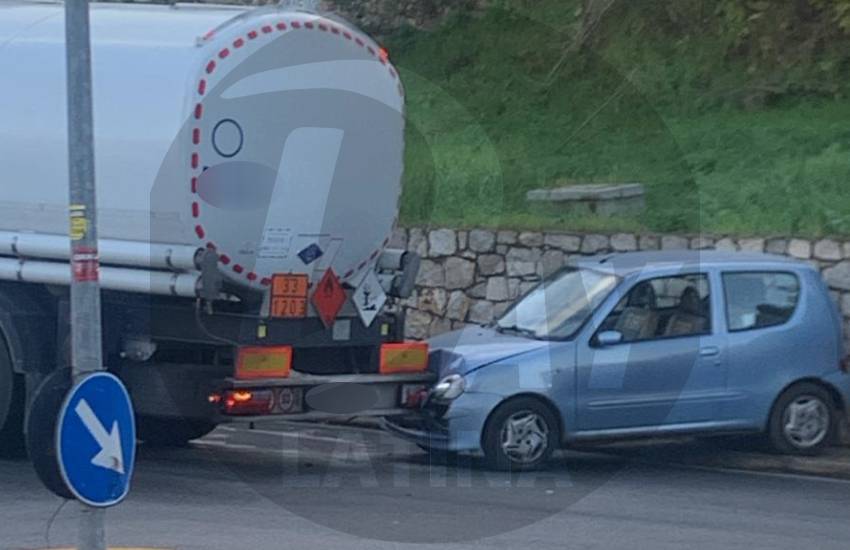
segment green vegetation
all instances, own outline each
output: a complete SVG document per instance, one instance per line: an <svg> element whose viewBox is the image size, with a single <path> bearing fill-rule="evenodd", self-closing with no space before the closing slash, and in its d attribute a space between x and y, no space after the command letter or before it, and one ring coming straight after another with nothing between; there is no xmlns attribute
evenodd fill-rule
<svg viewBox="0 0 850 550"><path fill-rule="evenodd" d="M482 14L457 15L433 32L406 30L389 37L387 43L407 86L409 127L407 169L401 223L458 226L489 226L611 231L637 230L796 235L850 234L850 35L850 3L843 0L785 0L778 2L731 0L619 0L600 15L587 13L590 6L608 3L604 0L504 0ZM526 190L554 187L561 182L641 182L647 185L648 212L634 219L567 218L531 212L525 201Z"/></svg>

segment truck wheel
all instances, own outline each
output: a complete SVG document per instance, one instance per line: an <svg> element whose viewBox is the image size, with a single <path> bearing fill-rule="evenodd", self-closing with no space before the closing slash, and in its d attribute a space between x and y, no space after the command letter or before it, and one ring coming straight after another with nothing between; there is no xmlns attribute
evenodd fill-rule
<svg viewBox="0 0 850 550"><path fill-rule="evenodd" d="M217 425L209 421L168 417L139 416L136 421L137 427L137 438L149 446L156 447L179 447L186 446L190 441L201 438L214 430Z"/></svg>
<svg viewBox="0 0 850 550"><path fill-rule="evenodd" d="M487 422L482 439L482 444L487 466L493 469L500 470L527 471L536 469L548 461L559 443L559 429L557 420L548 407L536 399L527 397L521 397L506 402L498 407L491 415Z"/></svg>
<svg viewBox="0 0 850 550"><path fill-rule="evenodd" d="M769 420L768 435L772 447L780 453L802 455L815 455L820 453L831 444L836 422L835 410L831 397L824 388L810 383L802 383L791 387L782 394L775 404Z"/></svg>
<svg viewBox="0 0 850 550"><path fill-rule="evenodd" d="M25 399L23 384L22 380L13 373L11 359L4 341L0 336L0 456L9 457L16 457L21 455L24 450L23 426Z"/></svg>

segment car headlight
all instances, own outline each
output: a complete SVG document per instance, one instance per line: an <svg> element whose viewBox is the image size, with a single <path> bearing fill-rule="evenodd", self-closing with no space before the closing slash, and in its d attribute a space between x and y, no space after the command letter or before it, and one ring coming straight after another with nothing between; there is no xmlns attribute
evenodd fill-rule
<svg viewBox="0 0 850 550"><path fill-rule="evenodd" d="M445 401L450 401L459 397L465 390L465 380L463 376L457 374L453 374L445 377L436 384L432 390L432 397L438 400Z"/></svg>

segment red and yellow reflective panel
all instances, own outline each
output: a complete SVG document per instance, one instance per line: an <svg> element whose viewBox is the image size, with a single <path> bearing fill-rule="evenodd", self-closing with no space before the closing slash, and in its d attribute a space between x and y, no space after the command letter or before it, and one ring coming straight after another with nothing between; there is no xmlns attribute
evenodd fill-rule
<svg viewBox="0 0 850 550"><path fill-rule="evenodd" d="M276 346L274 347L244 347L239 349L235 377L243 380L273 378L285 378L289 376L292 365L292 346Z"/></svg>
<svg viewBox="0 0 850 550"><path fill-rule="evenodd" d="M379 372L382 374L405 373L410 373L421 372L427 369L428 363L428 344L424 342L404 342L406 343L385 344L381 347Z"/></svg>

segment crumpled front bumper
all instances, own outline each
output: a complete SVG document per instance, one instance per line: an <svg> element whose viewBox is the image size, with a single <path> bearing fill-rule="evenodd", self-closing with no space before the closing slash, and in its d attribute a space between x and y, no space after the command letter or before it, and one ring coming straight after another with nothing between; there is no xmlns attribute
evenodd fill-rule
<svg viewBox="0 0 850 550"><path fill-rule="evenodd" d="M467 392L446 407L444 411L432 405L426 405L421 411L400 417L389 417L384 419L383 424L386 430L418 445L429 448L457 452L477 452L481 450L481 436L487 419L490 413L502 400L501 396L485 393Z"/></svg>

